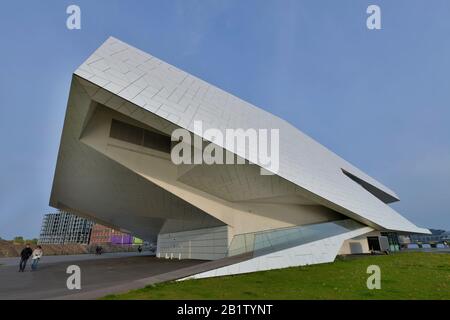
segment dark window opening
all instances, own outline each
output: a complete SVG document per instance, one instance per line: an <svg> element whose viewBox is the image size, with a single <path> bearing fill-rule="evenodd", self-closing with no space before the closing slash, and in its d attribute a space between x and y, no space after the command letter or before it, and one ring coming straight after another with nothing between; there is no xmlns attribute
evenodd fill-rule
<svg viewBox="0 0 450 320"><path fill-rule="evenodd" d="M146 130L144 130L144 135L143 146L145 147L154 149L168 153L170 153L171 144L171 140L170 137L160 134Z"/></svg>
<svg viewBox="0 0 450 320"><path fill-rule="evenodd" d="M171 145L171 140L170 136L141 128L112 118L110 133L110 137L116 139L153 149L167 153L170 153Z"/></svg>
<svg viewBox="0 0 450 320"><path fill-rule="evenodd" d="M370 236L372 237L367 237L369 250L372 251L380 251L381 249L379 241L379 238L376 236Z"/></svg>
<svg viewBox="0 0 450 320"><path fill-rule="evenodd" d="M391 203L397 201L398 201L398 199L391 195L381 190L367 182L358 177L343 169L341 169L344 174L355 182L357 183L373 195L385 203Z"/></svg>
<svg viewBox="0 0 450 320"><path fill-rule="evenodd" d="M141 145L143 144L143 137L144 129L113 119L112 121L110 133L110 137L113 138L124 141L134 144Z"/></svg>

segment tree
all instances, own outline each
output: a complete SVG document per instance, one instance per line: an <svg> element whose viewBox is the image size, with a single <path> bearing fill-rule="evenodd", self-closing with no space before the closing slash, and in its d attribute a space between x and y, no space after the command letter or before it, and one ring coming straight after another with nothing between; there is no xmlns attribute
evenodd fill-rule
<svg viewBox="0 0 450 320"><path fill-rule="evenodd" d="M30 240L26 240L26 242L33 245L37 245L38 241L38 239L34 238Z"/></svg>
<svg viewBox="0 0 450 320"><path fill-rule="evenodd" d="M13 241L15 242L13 243L23 244L24 242L24 240L22 236L16 236L17 237L14 237Z"/></svg>

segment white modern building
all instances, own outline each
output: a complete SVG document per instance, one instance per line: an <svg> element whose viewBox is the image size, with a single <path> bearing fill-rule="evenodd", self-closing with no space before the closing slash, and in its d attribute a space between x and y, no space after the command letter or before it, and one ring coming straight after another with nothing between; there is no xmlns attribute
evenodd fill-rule
<svg viewBox="0 0 450 320"><path fill-rule="evenodd" d="M135 235L148 241L157 241L157 256L207 260L228 259L230 264L195 275L199 277L230 274L333 261L337 253L368 252L368 237L387 231L414 233L429 233L426 229L419 228L392 209L388 204L400 200L394 192L283 120L155 57L114 38L110 38L75 71L72 81L50 202L51 206L87 217L100 223ZM194 130L194 121L201 121L203 128L279 130L279 163L278 170L248 161L243 164L175 164L171 159L172 131L183 127L205 143L214 140ZM215 146L244 160L252 159L253 149L230 149L228 145L214 139ZM265 170L274 174L260 174Z"/></svg>

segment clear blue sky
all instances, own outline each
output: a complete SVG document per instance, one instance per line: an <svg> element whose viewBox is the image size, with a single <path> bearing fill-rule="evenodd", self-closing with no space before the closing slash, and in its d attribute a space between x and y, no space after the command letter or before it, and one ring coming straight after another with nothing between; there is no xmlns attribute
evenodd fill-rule
<svg viewBox="0 0 450 320"><path fill-rule="evenodd" d="M110 35L114 36L185 70L289 121L303 131L397 192L402 201L394 205L399 212L421 227L450 228L450 0L421 1L417 0L391 1L372 0L286 1L231 0L91 1L16 1L0 2L0 62L0 130L1 162L0 171L0 237L9 238L18 235L38 237L42 215L54 210L48 206L49 198L72 72ZM382 31L369 31L366 27L366 9L369 4L378 4L382 11ZM66 7L70 4L80 5L82 12L82 29L75 31L66 30Z"/></svg>

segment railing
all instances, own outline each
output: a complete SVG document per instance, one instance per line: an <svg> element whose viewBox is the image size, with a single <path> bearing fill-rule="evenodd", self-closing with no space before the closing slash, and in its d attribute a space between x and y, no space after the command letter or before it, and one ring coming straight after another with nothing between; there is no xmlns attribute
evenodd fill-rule
<svg viewBox="0 0 450 320"><path fill-rule="evenodd" d="M233 239L228 250L228 256L233 256L246 253L253 252L253 256L257 256L271 252L280 250L308 243L352 231L363 227L363 225L350 219L336 221L316 224L283 228L236 235Z"/></svg>

